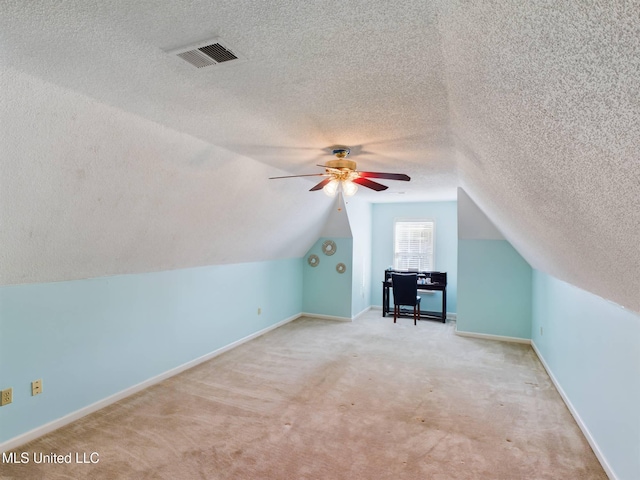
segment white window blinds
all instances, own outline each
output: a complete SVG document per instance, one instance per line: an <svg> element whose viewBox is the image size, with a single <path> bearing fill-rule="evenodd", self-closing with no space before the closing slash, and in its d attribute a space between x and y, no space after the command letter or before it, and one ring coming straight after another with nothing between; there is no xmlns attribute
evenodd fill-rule
<svg viewBox="0 0 640 480"><path fill-rule="evenodd" d="M434 222L430 221L395 221L394 244L394 269L401 270L410 270L433 271L434 245Z"/></svg>

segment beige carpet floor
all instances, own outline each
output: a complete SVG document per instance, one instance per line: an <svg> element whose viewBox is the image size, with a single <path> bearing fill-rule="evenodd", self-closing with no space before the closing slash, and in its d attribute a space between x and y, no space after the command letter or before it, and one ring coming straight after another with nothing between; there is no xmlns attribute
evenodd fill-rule
<svg viewBox="0 0 640 480"><path fill-rule="evenodd" d="M37 479L492 479L607 479L606 475L530 346L455 336L454 323L402 320L397 324L373 310L351 324L301 318L192 369L16 449L19 453L99 453L98 464L0 464L0 478Z"/></svg>

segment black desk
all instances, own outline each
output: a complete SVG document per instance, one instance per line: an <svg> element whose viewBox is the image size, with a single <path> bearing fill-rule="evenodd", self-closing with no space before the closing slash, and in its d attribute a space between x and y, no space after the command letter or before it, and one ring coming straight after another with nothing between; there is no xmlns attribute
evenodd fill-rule
<svg viewBox="0 0 640 480"><path fill-rule="evenodd" d="M422 284L420 283L417 285L418 291L438 291L442 292L442 311L440 312L420 311L420 318L431 319L440 319L444 324L446 320L446 284L439 284L435 283L431 284ZM383 286L383 317L386 317L390 310L390 290L392 287L392 282L389 280L382 282Z"/></svg>

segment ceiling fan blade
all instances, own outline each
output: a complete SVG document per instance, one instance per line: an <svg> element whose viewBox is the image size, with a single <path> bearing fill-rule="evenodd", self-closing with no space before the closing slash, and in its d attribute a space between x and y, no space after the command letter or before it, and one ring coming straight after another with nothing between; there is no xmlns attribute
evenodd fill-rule
<svg viewBox="0 0 640 480"><path fill-rule="evenodd" d="M410 177L405 174L392 173L372 172L358 172L360 177L369 178L378 178L394 180L410 181Z"/></svg>
<svg viewBox="0 0 640 480"><path fill-rule="evenodd" d="M269 177L269 179L273 179L290 178L302 177L319 176L325 176L328 174L324 173L320 173L316 174L309 174L297 175L283 176L273 177Z"/></svg>
<svg viewBox="0 0 640 480"><path fill-rule="evenodd" d="M355 183L374 190L377 191L382 191L387 189L388 187L379 183L375 182L372 181L365 178L360 177L353 180L353 183Z"/></svg>
<svg viewBox="0 0 640 480"><path fill-rule="evenodd" d="M332 180L332 177L328 178L327 178L317 184L308 191L315 191L320 190L327 184Z"/></svg>

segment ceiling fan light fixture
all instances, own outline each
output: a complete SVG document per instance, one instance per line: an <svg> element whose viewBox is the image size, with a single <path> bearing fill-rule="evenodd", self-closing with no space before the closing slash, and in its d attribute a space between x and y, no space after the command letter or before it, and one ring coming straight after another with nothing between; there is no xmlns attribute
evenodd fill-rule
<svg viewBox="0 0 640 480"><path fill-rule="evenodd" d="M323 190L326 195L330 197L334 197L336 194L340 183L337 179L333 179L323 187Z"/></svg>
<svg viewBox="0 0 640 480"><path fill-rule="evenodd" d="M350 180L347 180L342 182L342 189L343 193L347 196L352 196L356 193L358 189L357 185Z"/></svg>

